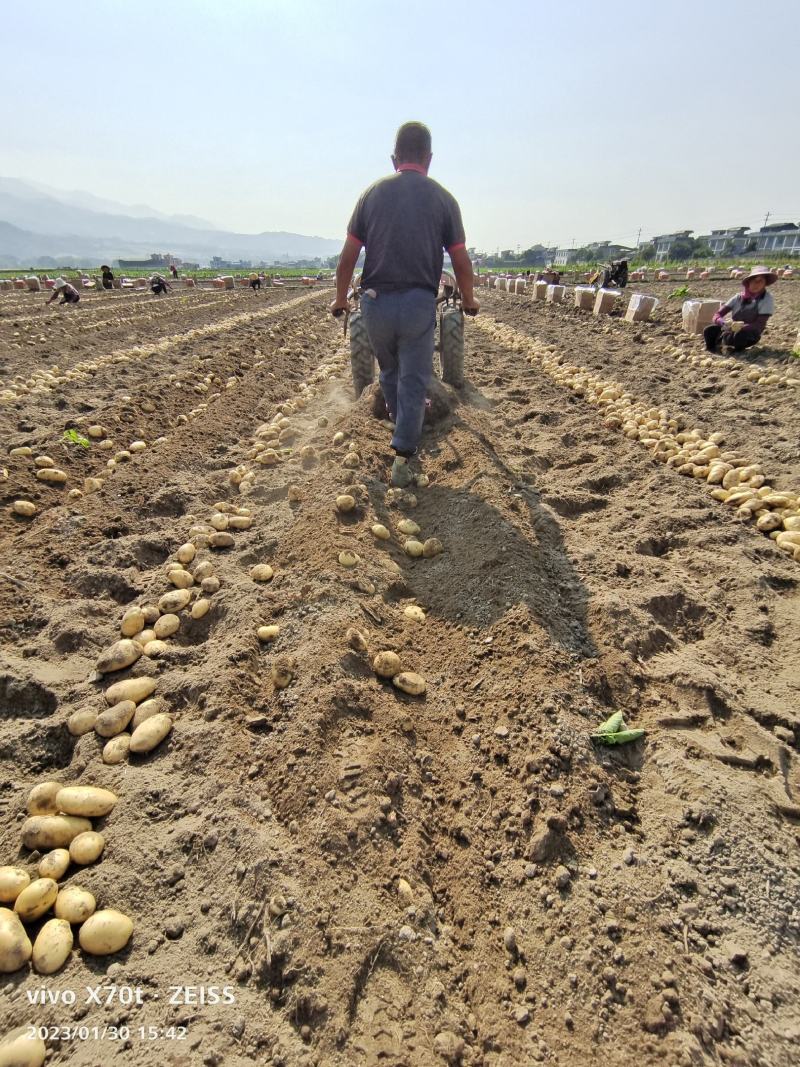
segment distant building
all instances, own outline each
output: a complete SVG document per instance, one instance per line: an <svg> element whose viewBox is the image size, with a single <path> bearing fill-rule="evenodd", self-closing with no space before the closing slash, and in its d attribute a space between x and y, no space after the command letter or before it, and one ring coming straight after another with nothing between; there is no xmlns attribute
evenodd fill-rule
<svg viewBox="0 0 800 1067"><path fill-rule="evenodd" d="M173 261L173 257L169 255L153 253L148 260L139 261L119 259L119 265L120 269L139 270L156 270L168 268Z"/></svg>
<svg viewBox="0 0 800 1067"><path fill-rule="evenodd" d="M758 232L751 233L747 236L755 240L757 253L768 253L776 255L800 255L800 227L792 223L782 223L760 227Z"/></svg>
<svg viewBox="0 0 800 1067"><path fill-rule="evenodd" d="M701 235L698 239L707 243L713 255L740 255L746 252L751 239L746 226L713 229L709 235Z"/></svg>
<svg viewBox="0 0 800 1067"><path fill-rule="evenodd" d="M241 260L237 262L229 261L223 259L217 256L213 256L210 262L210 267L217 270L224 269L248 269L252 266L252 262Z"/></svg>
<svg viewBox="0 0 800 1067"><path fill-rule="evenodd" d="M657 236L652 239L656 258L663 260L670 258L670 252L675 242L680 239L690 238L693 232L692 230L686 230Z"/></svg>
<svg viewBox="0 0 800 1067"><path fill-rule="evenodd" d="M562 249L560 248L555 250L552 260L553 265L560 266L565 266L577 260L576 250L571 248L569 249Z"/></svg>

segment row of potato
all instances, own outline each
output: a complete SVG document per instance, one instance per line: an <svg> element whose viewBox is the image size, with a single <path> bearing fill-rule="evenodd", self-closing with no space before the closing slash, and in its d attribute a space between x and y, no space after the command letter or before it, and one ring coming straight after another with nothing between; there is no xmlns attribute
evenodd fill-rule
<svg viewBox="0 0 800 1067"><path fill-rule="evenodd" d="M96 900L91 892L77 885L61 888L59 883L73 866L84 867L99 861L105 846L105 837L92 828L91 818L104 818L114 809L118 798L110 790L89 786L66 786L56 782L44 782L32 788L27 803L28 817L23 824L21 834L23 847L40 855L35 879L24 868L17 866L0 866L0 973L14 973L30 961L38 974L50 975L61 969L70 957L74 941L72 926L79 926L78 940L82 950L93 955L111 955L126 946L133 932L133 924L129 917L111 907L96 911ZM55 916L42 924L32 944L25 926L39 921L52 910Z"/></svg>
<svg viewBox="0 0 800 1067"><path fill-rule="evenodd" d="M673 356L677 362L705 368L716 368L722 371L727 371L730 377L740 377L743 368L741 361L730 357L720 358L707 354L699 355L685 350L677 346L666 345L660 350L665 354ZM747 381L760 385L800 386L800 377L791 374L779 373L775 371L766 371L759 367L751 367L744 376Z"/></svg>
<svg viewBox="0 0 800 1067"><path fill-rule="evenodd" d="M480 325L501 342L525 353L529 361L539 365L554 382L566 386L603 410L604 425L622 432L627 438L640 441L656 459L675 469L678 473L705 482L712 498L736 508L737 518L755 521L758 529L772 538L781 550L800 563L800 491L779 492L769 485L770 479L760 465L751 463L736 450L724 450L724 434L704 435L697 429L681 429L679 421L660 409L637 400L618 383L606 380L584 367L566 362L553 345L543 343L507 326L490 323Z"/></svg>

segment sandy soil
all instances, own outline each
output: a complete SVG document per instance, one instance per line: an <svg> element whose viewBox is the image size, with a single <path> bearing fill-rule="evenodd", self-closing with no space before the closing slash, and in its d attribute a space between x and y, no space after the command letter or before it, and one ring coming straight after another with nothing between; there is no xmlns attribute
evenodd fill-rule
<svg viewBox="0 0 800 1067"><path fill-rule="evenodd" d="M14 1025L99 1028L49 1041L49 1063L159 1065L333 1065L710 1064L786 1067L800 1058L798 683L800 679L800 568L761 533L603 422L597 408L546 376L524 356L526 338L538 339L706 431L720 430L786 488L798 486L797 392L667 357L660 348L676 344L702 356L698 342L680 340L677 308L665 301L652 324L638 326L485 291L481 318L468 324L467 387L459 394L443 390L442 415L427 428L422 465L431 482L396 501L388 491L388 425L372 417L370 397L353 402L340 326L326 317L324 294L194 294L161 302L104 294L43 331L0 304L0 374L4 386L40 367L98 362L86 378L30 389L0 409L4 444L48 453L69 476L65 487L42 487L29 458L10 457L0 505L0 862L36 869L19 838L28 789L44 779L107 786L121 798L101 827L108 843L99 863L65 876L134 919L134 937L125 951L104 959L75 950L63 970L47 978L23 968L0 985L0 1034ZM64 725L74 711L103 705L95 664L131 603L155 603L169 588L165 564L219 502L250 508L254 522L225 550L200 549L222 582L204 619L184 617L164 656L142 658L121 677L151 675L175 728L154 753L108 767L94 732L75 739ZM272 468L248 460L256 432L284 408L293 450ZM411 697L375 677L371 657L390 649L428 682L425 697ZM800 294L786 286L763 363L786 361ZM615 750L593 745L588 734L617 708L646 738ZM407 557L397 523L405 516L445 547L434 559ZM86 985L138 989L142 1004L84 1004ZM65 443L64 429L106 426L114 450ZM31 1007L29 993L75 990L78 1003ZM40 507L34 520L12 518L8 504L23 494ZM137 438L149 445L107 474L108 458ZM197 987L227 987L233 1003L198 1003ZM347 489L361 501L355 513L338 514L334 498ZM256 472L244 494L228 477L242 463ZM99 473L103 488L73 500L65 494ZM254 583L249 568L262 561L275 568L270 584ZM271 669L279 662L293 673L288 688L276 688ZM280 624L274 644L258 642L258 625ZM388 543L371 535L375 521L393 530ZM358 553L355 569L339 565L342 549ZM352 648L352 628L362 632L368 651ZM414 604L425 610L423 623L404 614Z"/></svg>

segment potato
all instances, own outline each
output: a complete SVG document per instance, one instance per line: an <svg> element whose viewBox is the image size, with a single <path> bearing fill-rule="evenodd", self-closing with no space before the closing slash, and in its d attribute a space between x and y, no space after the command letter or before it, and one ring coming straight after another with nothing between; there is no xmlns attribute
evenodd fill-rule
<svg viewBox="0 0 800 1067"><path fill-rule="evenodd" d="M422 556L424 551L424 544L415 539L407 539L404 544L404 552L413 558L418 558Z"/></svg>
<svg viewBox="0 0 800 1067"><path fill-rule="evenodd" d="M12 508L13 513L25 517L33 517L37 512L36 505L29 501L22 499L13 501Z"/></svg>
<svg viewBox="0 0 800 1067"><path fill-rule="evenodd" d="M75 837L69 847L70 858L75 863L81 865L87 865L95 862L103 852L105 845L105 840L102 834L95 831L88 831Z"/></svg>
<svg viewBox="0 0 800 1067"><path fill-rule="evenodd" d="M388 540L391 538L391 534L387 527L382 524L374 524L371 528L372 533L378 540Z"/></svg>
<svg viewBox="0 0 800 1067"><path fill-rule="evenodd" d="M172 729L173 720L171 716L165 713L159 713L147 719L136 728L131 737L130 748L131 753L141 754L149 752L162 742Z"/></svg>
<svg viewBox="0 0 800 1067"><path fill-rule="evenodd" d="M212 576L214 571L213 564L209 561L203 561L194 568L193 575L196 582L201 582L205 579Z"/></svg>
<svg viewBox="0 0 800 1067"><path fill-rule="evenodd" d="M100 673L109 673L125 669L135 663L142 656L142 646L138 642L125 638L116 642L102 653L98 659L96 667Z"/></svg>
<svg viewBox="0 0 800 1067"><path fill-rule="evenodd" d="M130 733L121 733L109 740L104 747L102 751L102 761L108 765L115 765L125 761L128 756L130 744Z"/></svg>
<svg viewBox="0 0 800 1067"><path fill-rule="evenodd" d="M24 846L30 850L48 851L52 849L68 847L75 836L92 829L91 822L87 818L65 815L54 815L52 816L32 816L23 823L21 833Z"/></svg>
<svg viewBox="0 0 800 1067"><path fill-rule="evenodd" d="M240 530L246 530L251 528L253 520L251 515L235 515L229 517L228 522L229 529Z"/></svg>
<svg viewBox="0 0 800 1067"><path fill-rule="evenodd" d="M218 591L220 587L220 580L216 576L212 575L211 576L204 578L201 584L201 589L204 594L212 594Z"/></svg>
<svg viewBox="0 0 800 1067"><path fill-rule="evenodd" d="M169 572L168 579L179 591L183 591L187 590L194 585L194 579L188 571L182 569L176 568Z"/></svg>
<svg viewBox="0 0 800 1067"><path fill-rule="evenodd" d="M225 532L218 532L213 534L209 538L209 545L213 548L226 548L233 547L235 541L231 533Z"/></svg>
<svg viewBox="0 0 800 1067"><path fill-rule="evenodd" d="M356 553L349 550L344 550L338 554L338 561L343 567L350 568L356 567L360 561L360 557Z"/></svg>
<svg viewBox="0 0 800 1067"><path fill-rule="evenodd" d="M404 535L412 537L420 533L420 526L412 520L408 519L402 519L397 524L398 531Z"/></svg>
<svg viewBox="0 0 800 1067"><path fill-rule="evenodd" d="M89 818L106 816L112 811L118 800L117 796L109 790L103 788L90 786L69 786L59 790L56 799L61 812L70 815L84 816Z"/></svg>
<svg viewBox="0 0 800 1067"><path fill-rule="evenodd" d="M209 523L215 531L224 531L228 529L229 521L228 517L224 514L220 513L214 513L210 518Z"/></svg>
<svg viewBox="0 0 800 1067"><path fill-rule="evenodd" d="M154 716L163 712L163 704L160 698L152 698L145 701L138 706L133 717L131 725L132 730L135 731L141 723Z"/></svg>
<svg viewBox="0 0 800 1067"><path fill-rule="evenodd" d="M32 954L32 961L34 969L40 974L54 974L66 963L73 946L73 936L70 923L62 919L55 918L47 921L42 927L33 945Z"/></svg>
<svg viewBox="0 0 800 1067"><path fill-rule="evenodd" d="M90 438L97 439L103 438L106 432L102 426L98 424L92 424L87 429L87 434Z"/></svg>
<svg viewBox="0 0 800 1067"><path fill-rule="evenodd" d="M209 611L211 603L208 599L201 598L196 601L190 612L192 619L197 620L202 619Z"/></svg>
<svg viewBox="0 0 800 1067"><path fill-rule="evenodd" d="M400 657L394 651L381 651L373 658L373 669L380 677L390 678L399 673L402 668Z"/></svg>
<svg viewBox="0 0 800 1067"><path fill-rule="evenodd" d="M187 588L179 588L166 594L159 599L158 604L159 609L162 615L175 614L184 609L191 601L192 595Z"/></svg>
<svg viewBox="0 0 800 1067"><path fill-rule="evenodd" d="M131 700L125 700L99 713L95 723L95 731L100 737L111 738L124 731L130 723L136 709L136 704ZM71 812L67 814L77 814Z"/></svg>
<svg viewBox="0 0 800 1067"><path fill-rule="evenodd" d="M294 675L294 668L293 664L288 657L279 657L273 664L271 668L271 678L275 687L279 689L285 688L292 682Z"/></svg>
<svg viewBox="0 0 800 1067"><path fill-rule="evenodd" d="M108 955L116 953L126 946L133 932L133 923L129 917L114 909L103 909L92 914L81 927L79 934L80 947L89 954L98 955Z"/></svg>
<svg viewBox="0 0 800 1067"><path fill-rule="evenodd" d="M57 918L65 920L72 924L81 924L94 913L96 908L96 900L92 893L78 886L72 885L61 890L56 900L54 911Z"/></svg>
<svg viewBox="0 0 800 1067"><path fill-rule="evenodd" d="M30 941L19 917L14 911L6 908L0 908L0 973L11 973L19 969L31 958L32 948Z"/></svg>
<svg viewBox="0 0 800 1067"><path fill-rule="evenodd" d="M249 572L252 580L259 582L266 582L271 581L274 575L273 569L269 564L255 564Z"/></svg>
<svg viewBox="0 0 800 1067"><path fill-rule="evenodd" d="M423 544L423 554L424 558L432 558L442 553L444 549L442 543L438 538L433 537L426 540Z"/></svg>
<svg viewBox="0 0 800 1067"><path fill-rule="evenodd" d="M346 435L341 431L339 431L334 434L332 441L333 445L336 446L343 444L346 439Z"/></svg>
<svg viewBox="0 0 800 1067"><path fill-rule="evenodd" d="M0 1067L40 1067L44 1064L47 1052L46 1045L38 1033L31 1035L32 1023L14 1029L0 1039Z"/></svg>
<svg viewBox="0 0 800 1067"><path fill-rule="evenodd" d="M121 632L126 637L132 638L141 633L145 627L145 618L141 609L137 606L128 609L123 616L121 623Z"/></svg>
<svg viewBox="0 0 800 1067"><path fill-rule="evenodd" d="M191 563L194 559L196 554L196 548L192 542L186 542L177 549L176 553L176 557L180 563L185 564Z"/></svg>
<svg viewBox="0 0 800 1067"><path fill-rule="evenodd" d="M359 465L361 461L360 455L354 451L349 451L342 462L342 466L348 469L356 469Z"/></svg>
<svg viewBox="0 0 800 1067"><path fill-rule="evenodd" d="M57 794L64 785L56 782L44 782L33 787L29 794L27 802L27 810L30 815L46 815L57 814L60 810L56 801Z"/></svg>
<svg viewBox="0 0 800 1067"><path fill-rule="evenodd" d="M38 867L38 873L40 878L50 878L57 881L61 879L65 874L69 866L70 860L69 851L63 848L59 848L47 853L40 861Z"/></svg>
<svg viewBox="0 0 800 1067"><path fill-rule="evenodd" d="M166 641L155 639L147 644L145 648L145 655L149 658L156 659L168 652L170 647Z"/></svg>
<svg viewBox="0 0 800 1067"><path fill-rule="evenodd" d="M33 452L32 448L28 446L20 446L9 449L9 455L13 457L28 458L32 456Z"/></svg>
<svg viewBox="0 0 800 1067"><path fill-rule="evenodd" d="M104 694L107 704L112 705L127 700L132 701L137 704L152 694L156 687L156 679L146 677L131 678L114 684L107 689Z"/></svg>
<svg viewBox="0 0 800 1067"><path fill-rule="evenodd" d="M0 903L9 903L13 904L20 892L28 886L31 880L29 875L24 869L10 866L1 866L0 871Z"/></svg>
<svg viewBox="0 0 800 1067"><path fill-rule="evenodd" d="M175 634L180 627L180 619L175 613L168 613L161 616L154 625L154 632L157 639L162 640Z"/></svg>
<svg viewBox="0 0 800 1067"><path fill-rule="evenodd" d="M276 639L280 632L280 627L276 624L272 624L270 625L263 625L257 628L257 635L260 641L265 642L270 642Z"/></svg>
<svg viewBox="0 0 800 1067"><path fill-rule="evenodd" d="M152 627L157 620L160 614L159 609L154 605L150 604L142 606L141 610L144 616L146 626Z"/></svg>
<svg viewBox="0 0 800 1067"><path fill-rule="evenodd" d="M31 922L37 919L47 912L53 905L58 894L58 886L55 880L51 878L36 878L17 896L14 906L14 911L23 922Z"/></svg>
<svg viewBox="0 0 800 1067"><path fill-rule="evenodd" d="M67 480L67 475L63 470L56 468L44 468L36 471L36 478L40 481L52 484L64 484Z"/></svg>
<svg viewBox="0 0 800 1067"><path fill-rule="evenodd" d="M416 696L423 695L426 691L426 683L424 678L419 674L412 672L403 672L394 676L392 679L394 685L405 693Z"/></svg>
<svg viewBox="0 0 800 1067"><path fill-rule="evenodd" d="M94 729L98 715L97 709L87 708L75 712L67 719L67 727L69 732L74 736L78 737L90 732Z"/></svg>
<svg viewBox="0 0 800 1067"><path fill-rule="evenodd" d="M409 605L404 608L403 613L405 617L415 622L423 623L426 619L426 615L422 608L416 605Z"/></svg>
<svg viewBox="0 0 800 1067"><path fill-rule="evenodd" d="M356 500L351 494L341 494L337 496L335 501L337 510L341 513L348 513L353 511L356 506Z"/></svg>

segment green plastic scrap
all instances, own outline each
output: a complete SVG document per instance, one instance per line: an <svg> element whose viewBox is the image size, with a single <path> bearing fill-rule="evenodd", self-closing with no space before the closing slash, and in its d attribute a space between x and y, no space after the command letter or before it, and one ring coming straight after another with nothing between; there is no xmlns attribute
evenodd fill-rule
<svg viewBox="0 0 800 1067"><path fill-rule="evenodd" d="M614 745L623 744L635 741L643 737L645 733L645 729L624 729L613 732L602 731L591 735L592 739L598 742L609 745Z"/></svg>
<svg viewBox="0 0 800 1067"><path fill-rule="evenodd" d="M612 734L625 729L623 713L618 711L613 714L597 728L597 734Z"/></svg>

